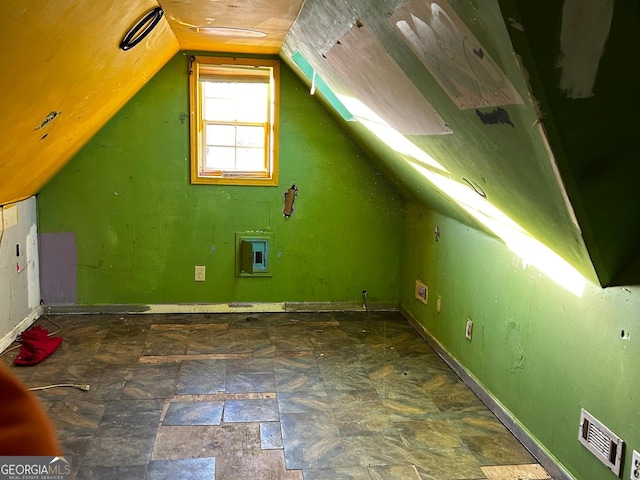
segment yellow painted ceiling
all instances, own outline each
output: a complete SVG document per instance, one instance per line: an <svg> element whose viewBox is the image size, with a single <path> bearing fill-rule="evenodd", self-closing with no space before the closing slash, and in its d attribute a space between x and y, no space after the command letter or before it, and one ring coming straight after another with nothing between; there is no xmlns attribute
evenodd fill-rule
<svg viewBox="0 0 640 480"><path fill-rule="evenodd" d="M231 1L209 0L160 0L160 5L165 10L167 19L178 40L182 50L197 50L240 53L245 52L267 54L275 54L279 52L286 35L297 16L303 2L302 0L235 0Z"/></svg>
<svg viewBox="0 0 640 480"><path fill-rule="evenodd" d="M130 50L124 51L118 47L126 33L148 12L159 4L148 0L132 0L116 2L97 2L89 0L66 0L62 2L5 0L0 5L0 56L2 63L0 78L0 206L32 196L67 163L69 159L179 50L196 50L234 52L277 53L300 8L302 0L234 0L222 2L215 0L163 0L160 5L165 15L147 37ZM217 27L213 31L203 27Z"/></svg>

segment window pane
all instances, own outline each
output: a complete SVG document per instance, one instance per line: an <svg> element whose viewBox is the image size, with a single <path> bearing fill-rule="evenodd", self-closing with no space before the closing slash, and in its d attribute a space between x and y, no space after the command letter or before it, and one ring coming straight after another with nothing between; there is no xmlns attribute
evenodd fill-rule
<svg viewBox="0 0 640 480"><path fill-rule="evenodd" d="M264 149L252 148L238 148L236 153L237 157L236 167L238 170L262 172L265 171L265 162Z"/></svg>
<svg viewBox="0 0 640 480"><path fill-rule="evenodd" d="M208 124L206 127L206 144L209 146L236 146L236 127L232 125L216 125Z"/></svg>
<svg viewBox="0 0 640 480"><path fill-rule="evenodd" d="M266 122L268 118L268 84L255 83L243 84L243 89L242 94L238 97L237 114L239 121L250 122Z"/></svg>
<svg viewBox="0 0 640 480"><path fill-rule="evenodd" d="M235 120L236 114L236 103L234 99L229 99L210 97L205 98L203 117L206 120L231 121Z"/></svg>
<svg viewBox="0 0 640 480"><path fill-rule="evenodd" d="M233 170L235 167L235 149L231 147L214 147L208 146L206 149L205 170Z"/></svg>
<svg viewBox="0 0 640 480"><path fill-rule="evenodd" d="M203 82L205 98L203 116L207 120L253 122L266 122L268 118L268 97L269 85L262 83L237 83Z"/></svg>
<svg viewBox="0 0 640 480"><path fill-rule="evenodd" d="M264 146L265 133L264 132L264 127L260 126L237 126L237 145L247 147L258 147L263 148Z"/></svg>

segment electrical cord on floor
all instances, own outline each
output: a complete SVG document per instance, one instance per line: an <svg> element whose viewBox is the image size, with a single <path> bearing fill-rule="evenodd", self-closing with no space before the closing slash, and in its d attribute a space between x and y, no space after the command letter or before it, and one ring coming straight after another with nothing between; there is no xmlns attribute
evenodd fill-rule
<svg viewBox="0 0 640 480"><path fill-rule="evenodd" d="M90 391L90 384L54 384L45 386L29 388L26 390L32 391L36 391L62 387L75 388L82 391Z"/></svg>

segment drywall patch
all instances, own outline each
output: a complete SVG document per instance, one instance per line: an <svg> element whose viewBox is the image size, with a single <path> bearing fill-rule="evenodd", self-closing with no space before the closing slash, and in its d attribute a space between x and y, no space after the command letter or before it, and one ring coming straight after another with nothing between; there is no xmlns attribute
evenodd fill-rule
<svg viewBox="0 0 640 480"><path fill-rule="evenodd" d="M427 100L388 53L370 29L364 25L355 25L324 55L331 68L358 99L392 128L403 135L432 135L453 133L435 109ZM344 88L330 86L339 95L344 93ZM346 105L355 117L363 116Z"/></svg>
<svg viewBox="0 0 640 480"><path fill-rule="evenodd" d="M2 223L0 230L5 230L18 224L18 218L19 220L18 212L18 208L17 204L10 205L0 206L0 216Z"/></svg>
<svg viewBox="0 0 640 480"><path fill-rule="evenodd" d="M511 354L510 367L511 372L515 372L524 368L525 360L525 353L520 340L520 325L513 321L512 321L507 324L506 333L506 339L507 351Z"/></svg>
<svg viewBox="0 0 640 480"><path fill-rule="evenodd" d="M397 9L389 19L396 31L412 50L457 106L461 109L524 103L509 80L458 15L446 1L412 0Z"/></svg>
<svg viewBox="0 0 640 480"><path fill-rule="evenodd" d="M560 41L560 49L561 53L557 65L561 70L560 87L570 99L587 98L593 96L593 89L597 77L600 60L604 52L605 44L609 35L613 14L614 0L566 0L563 8Z"/></svg>
<svg viewBox="0 0 640 480"><path fill-rule="evenodd" d="M31 310L39 306L40 300L40 280L39 265L37 225L33 223L27 235L26 242L26 248L28 288L28 305Z"/></svg>
<svg viewBox="0 0 640 480"><path fill-rule="evenodd" d="M504 108L498 107L488 112L482 112L478 109L475 110L476 114L485 125L489 125L506 124L511 126L515 128L515 126L511 120L508 112Z"/></svg>
<svg viewBox="0 0 640 480"><path fill-rule="evenodd" d="M77 281L77 250L74 234L69 232L39 234L41 281L41 294L45 305L67 305L76 303Z"/></svg>
<svg viewBox="0 0 640 480"><path fill-rule="evenodd" d="M555 156L551 147L546 130L542 122L537 122L538 130L541 138L544 143L550 162L552 168L559 187L561 192L568 212L574 225L579 232L581 232L581 228L570 200L563 180L556 162Z"/></svg>

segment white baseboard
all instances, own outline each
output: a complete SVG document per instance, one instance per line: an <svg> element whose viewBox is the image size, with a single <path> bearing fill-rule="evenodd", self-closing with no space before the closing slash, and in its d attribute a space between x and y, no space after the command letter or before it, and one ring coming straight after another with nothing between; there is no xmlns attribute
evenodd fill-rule
<svg viewBox="0 0 640 480"><path fill-rule="evenodd" d="M11 345L20 334L31 326L43 313L43 308L39 305L33 310L22 320L6 334L0 339L0 352L4 351L8 347Z"/></svg>

